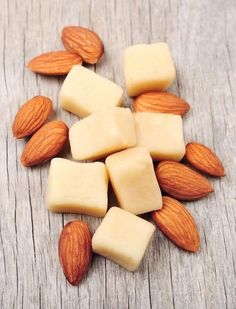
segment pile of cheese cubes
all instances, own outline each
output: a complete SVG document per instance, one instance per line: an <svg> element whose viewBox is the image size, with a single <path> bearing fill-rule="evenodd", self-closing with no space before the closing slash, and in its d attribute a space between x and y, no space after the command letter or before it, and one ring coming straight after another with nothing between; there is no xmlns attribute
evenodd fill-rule
<svg viewBox="0 0 236 309"><path fill-rule="evenodd" d="M65 109L83 118L70 128L69 135L72 156L75 161L55 157L51 162L48 184L47 197L47 206L49 210L56 212L64 212L85 214L104 218L101 224L93 236L92 245L94 252L104 256L132 271L138 267L155 229L154 225L136 215L138 215L162 208L162 198L159 186L155 176L153 161L167 159L178 161L185 155L185 148L181 116L167 114L142 112L133 114L130 109L121 107L123 91L121 87L105 78L82 66L76 64L71 70L65 80L60 93L60 105ZM166 43L147 44L137 45L126 49L124 55L124 76L128 95L133 96L152 90L164 90L175 80L175 67L168 47ZM108 187L109 179L119 203L119 207L111 207L107 213L108 201ZM97 160L106 158L104 162L92 162L88 163L76 162L78 160Z"/></svg>

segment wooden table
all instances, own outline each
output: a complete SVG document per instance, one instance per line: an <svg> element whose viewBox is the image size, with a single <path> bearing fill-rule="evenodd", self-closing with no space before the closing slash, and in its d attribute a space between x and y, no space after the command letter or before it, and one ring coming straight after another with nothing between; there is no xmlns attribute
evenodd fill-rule
<svg viewBox="0 0 236 309"><path fill-rule="evenodd" d="M1 149L0 172L0 308L77 308L96 308L121 309L128 308L209 309L221 308L236 309L236 238L235 234L236 210L235 120L236 78L236 4L234 0L194 0L182 1L104 0L62 1L34 0L18 1L1 0L0 21L0 57L1 61L0 82L0 145ZM59 265L57 250L58 236L64 224L70 220L81 218L87 221L94 232L101 219L77 215L50 214L45 207L45 194L49 164L34 168L25 168L18 162L26 141L13 139L11 125L20 105L33 96L39 94L51 97L54 103L54 118L61 118L69 125L73 124L78 118L58 108L58 93L65 78L39 76L26 69L27 61L40 53L63 48L59 35L64 25L80 25L94 29L103 39L106 52L101 62L95 67L90 68L124 86L121 61L123 48L133 44L165 41L170 45L177 67L177 80L169 90L184 98L191 104L191 110L184 120L185 140L202 142L212 148L222 159L226 168L227 177L211 179L215 192L203 200L185 204L196 220L201 238L201 251L196 254L189 254L177 248L158 231L138 271L131 273L98 255L94 257L91 269L83 282L77 287L70 286L66 281ZM70 153L67 149L62 156L70 158ZM126 104L131 103L127 97Z"/></svg>

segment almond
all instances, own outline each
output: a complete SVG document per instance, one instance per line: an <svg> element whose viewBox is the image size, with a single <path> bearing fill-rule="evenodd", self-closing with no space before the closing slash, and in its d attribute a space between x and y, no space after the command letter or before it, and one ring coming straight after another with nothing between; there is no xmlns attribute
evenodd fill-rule
<svg viewBox="0 0 236 309"><path fill-rule="evenodd" d="M183 116L184 115L189 111L190 107L188 103L179 97L171 93L154 91L155 92L149 92L142 94L137 97L133 103L133 108L134 112L154 112L174 114Z"/></svg>
<svg viewBox="0 0 236 309"><path fill-rule="evenodd" d="M201 144L193 142L187 144L186 149L186 153L185 155L187 160L197 169L207 174L214 176L223 176L225 175L224 168L220 160L217 156L212 150L205 146Z"/></svg>
<svg viewBox="0 0 236 309"><path fill-rule="evenodd" d="M103 54L104 50L104 47L102 42L98 35L94 32L86 28L75 26L68 26L63 29L62 34L62 41L65 48L69 51L76 54L80 55L85 62L92 64L97 63Z"/></svg>
<svg viewBox="0 0 236 309"><path fill-rule="evenodd" d="M67 223L60 234L58 250L59 254L60 263L62 267L64 273L68 281L73 285L78 285L88 270L91 262L92 256L91 233L88 226L85 222L77 220Z"/></svg>
<svg viewBox="0 0 236 309"><path fill-rule="evenodd" d="M31 135L35 132L42 126L52 113L53 109L52 101L48 98L43 96L35 96L24 104L21 107L16 115L13 123L12 128L13 135L17 138L22 138Z"/></svg>
<svg viewBox="0 0 236 309"><path fill-rule="evenodd" d="M27 67L31 70L37 73L48 75L64 75L68 73L72 67L73 65L82 64L82 59L78 54L74 54L67 51L52 51L54 52L50 52L42 54L34 58L28 63Z"/></svg>
<svg viewBox="0 0 236 309"><path fill-rule="evenodd" d="M207 195L213 191L211 185L207 179L195 171L191 169L183 164L177 162L171 161L161 161L156 168L156 174L158 182L162 190L169 194L171 196L178 199L183 200L192 200L199 199Z"/></svg>
<svg viewBox="0 0 236 309"><path fill-rule="evenodd" d="M163 207L159 210L152 212L152 218L155 223L160 230L175 244L181 248L188 251L195 252L199 249L200 241L199 235L196 226L195 222L193 218L187 209L179 202L171 197L163 196Z"/></svg>
<svg viewBox="0 0 236 309"><path fill-rule="evenodd" d="M48 123L43 126L34 134L26 145L24 149L21 157L21 161L24 166L31 166L40 164L45 162L49 160L61 151L68 139L68 128L65 123L59 120L55 120Z"/></svg>

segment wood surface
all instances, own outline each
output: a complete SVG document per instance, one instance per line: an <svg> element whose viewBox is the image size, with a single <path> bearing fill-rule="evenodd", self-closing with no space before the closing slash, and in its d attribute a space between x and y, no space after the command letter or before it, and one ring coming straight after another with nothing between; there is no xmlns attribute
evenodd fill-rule
<svg viewBox="0 0 236 309"><path fill-rule="evenodd" d="M236 309L236 166L235 162L236 152L235 104L236 94L236 0L162 0L158 1L146 0L85 0L81 1L69 0L0 0L0 59L1 63L0 76L0 241L0 308L70 308L98 308L121 309L125 308L210 309L221 308ZM32 57L41 53L62 48L60 34L64 25L80 25L94 29L103 39L105 46L105 55L99 64L90 68L124 86L121 61L123 48L133 44L165 41L170 45L177 68L177 79L170 90L188 101L191 105L191 110L184 119L185 140L201 142L215 150L222 159L226 168L226 177L211 179L215 192L206 199L185 204L196 220L201 238L201 251L196 254L189 254L177 248L158 231L138 271L131 273L100 256L95 256L91 268L84 281L76 288L68 284L60 268L57 253L58 236L65 223L73 219L84 218L94 232L101 220L87 216L54 214L48 212L45 206L45 195L49 164L34 168L25 168L18 161L26 141L13 139L11 125L18 108L31 97L39 94L49 96L54 102L54 118L62 118L70 127L78 118L58 108L58 94L64 78L39 76L29 71L25 65ZM62 153L64 157L70 157L69 148ZM126 97L126 106L132 101Z"/></svg>

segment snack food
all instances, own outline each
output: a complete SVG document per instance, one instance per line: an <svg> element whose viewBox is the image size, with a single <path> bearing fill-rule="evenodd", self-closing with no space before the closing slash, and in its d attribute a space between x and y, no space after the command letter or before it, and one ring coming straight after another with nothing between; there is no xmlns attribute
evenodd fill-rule
<svg viewBox="0 0 236 309"><path fill-rule="evenodd" d="M135 126L136 126L137 146L144 147L149 151L151 155L154 160L169 160L180 161L183 157L185 153L185 147L183 133L182 120L181 116L161 113L155 113L142 112L134 114Z"/></svg>
<svg viewBox="0 0 236 309"><path fill-rule="evenodd" d="M93 31L89 29L83 27L75 26L68 26L63 28L62 35L62 41L65 48L71 52L77 54L82 57L85 62L92 64L97 63L103 54L104 51L104 47L102 42L98 35Z"/></svg>
<svg viewBox="0 0 236 309"><path fill-rule="evenodd" d="M122 108L114 107L91 115L84 119L76 123L70 128L69 137L73 159L80 160L86 160L88 159L93 160L102 158L114 152L131 147L136 146L136 137L134 121L131 111L127 108Z"/></svg>
<svg viewBox="0 0 236 309"><path fill-rule="evenodd" d="M25 166L32 166L42 164L56 156L64 147L68 139L68 128L66 124L62 121L58 120L53 120L55 121L51 121L44 125L36 132L33 135L25 146L21 156L21 163Z"/></svg>
<svg viewBox="0 0 236 309"><path fill-rule="evenodd" d="M72 221L66 224L62 231L60 235L59 241L58 248L59 257L62 268L65 275L70 284L75 285L79 284L85 275L89 268L91 262L92 256L91 233L87 224L83 221L75 220L77 221Z"/></svg>
<svg viewBox="0 0 236 309"><path fill-rule="evenodd" d="M135 214L142 214L154 210L162 208L162 199L160 189L156 179L152 160L149 153L145 148L135 147L110 155L105 161L113 188L115 192L121 208L122 208Z"/></svg>
<svg viewBox="0 0 236 309"><path fill-rule="evenodd" d="M208 179L203 176L197 172L186 166L184 164L172 161L162 161L157 165L156 169L156 173L157 179L162 190L167 193L171 196L177 199L182 200L195 200L204 197L214 191Z"/></svg>
<svg viewBox="0 0 236 309"><path fill-rule="evenodd" d="M186 145L186 159L197 169L209 175L214 176L224 176L225 174L224 168L222 163L216 154L210 149L202 144L197 143L195 142L191 142Z"/></svg>
<svg viewBox="0 0 236 309"><path fill-rule="evenodd" d="M67 51L55 51L51 52L48 52L35 57L35 58L31 59L27 66L30 70L40 74L51 75L64 75L68 73L74 65L77 65L82 64L82 59L79 55L71 53Z"/></svg>
<svg viewBox="0 0 236 309"><path fill-rule="evenodd" d="M108 177L105 164L100 162L90 163L80 163L60 158L54 158L51 163L48 180L47 199L47 206L49 210L54 212L75 213L87 214L92 216L103 217L107 210L108 199L107 195L108 187Z"/></svg>
<svg viewBox="0 0 236 309"><path fill-rule="evenodd" d="M101 76L81 66L82 60L93 65L99 61L104 51L103 43L96 33L86 28L74 26L64 27L62 34L62 41L67 51L55 51L39 55L30 61L28 67L35 72L51 75L60 75L69 73L63 84L59 97L61 107L85 119L73 125L69 131L72 156L76 160L95 160L107 157L105 163L80 163L56 157L51 162L48 181L47 200L48 209L55 212L87 214L98 217L105 217L91 240L91 233L87 224L82 221L69 222L63 229L60 236L58 249L61 266L68 281L73 285L77 285L83 278L89 268L93 251L108 258L131 271L137 270L155 230L155 226L135 215L143 214L152 211L153 220L160 230L174 243L185 250L196 252L199 248L200 241L195 222L191 215L180 202L170 197L161 196L160 188L171 196L183 200L194 200L206 196L213 190L208 180L200 174L184 165L173 161L180 161L185 153L185 148L181 116L185 115L189 109L189 104L178 96L164 91L175 80L175 66L167 43L143 44L128 47L124 53L124 72L126 88L129 96L137 96L133 103L134 116L128 108L121 108L123 91L120 86ZM52 101L46 97L38 96L26 103L19 111L13 124L13 133L18 139L35 133L26 145L21 158L22 163L26 166L30 166L43 163L55 156L64 146L68 138L68 128L64 122L57 120L42 126L52 112ZM214 176L224 176L224 169L218 157L209 149L203 145L191 142L187 145L186 158L195 168ZM108 205L108 187L109 177L121 208L113 207L106 213ZM160 161L156 168L156 177L152 159Z"/></svg>
<svg viewBox="0 0 236 309"><path fill-rule="evenodd" d="M94 252L112 260L130 271L133 271L137 269L144 255L155 229L154 225L145 220L117 207L112 207L108 212L93 236L92 241L92 248Z"/></svg>
<svg viewBox="0 0 236 309"><path fill-rule="evenodd" d="M161 210L155 211L152 214L152 218L155 223L160 230L175 244L181 248L188 251L192 252L196 252L199 248L200 244L200 240L195 221L188 210L178 201L172 198L167 196L163 196L163 206Z"/></svg>
<svg viewBox="0 0 236 309"><path fill-rule="evenodd" d="M134 103L133 101L132 107L134 112L144 112L163 113L179 115L183 116L189 111L190 107L188 103L186 101L179 97L171 93L160 91L154 91L150 92L144 93L135 98Z"/></svg>
<svg viewBox="0 0 236 309"><path fill-rule="evenodd" d="M156 43L152 44L143 44L135 45L125 49L124 54L124 60L123 66L126 89L129 96L136 96L140 94L148 91L161 90L165 90L171 85L175 78L175 68L174 64L169 47L166 43Z"/></svg>
<svg viewBox="0 0 236 309"><path fill-rule="evenodd" d="M65 80L62 86L59 96L60 106L68 111L73 113L80 117L84 118L93 113L106 109L109 107L121 106L122 102L123 91L120 86L88 69L84 67L79 65L75 65L70 71Z"/></svg>
<svg viewBox="0 0 236 309"><path fill-rule="evenodd" d="M37 131L46 121L49 118L53 111L53 106L52 101L48 97L42 96L35 96L22 105L18 111L16 115L13 123L12 128L13 135L17 138L23 138L31 135Z"/></svg>

